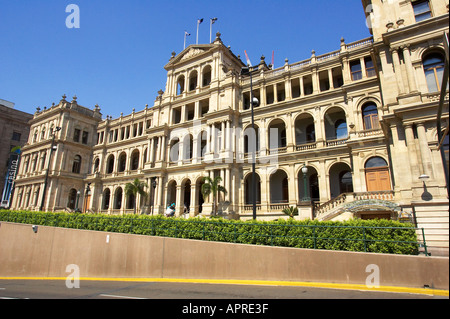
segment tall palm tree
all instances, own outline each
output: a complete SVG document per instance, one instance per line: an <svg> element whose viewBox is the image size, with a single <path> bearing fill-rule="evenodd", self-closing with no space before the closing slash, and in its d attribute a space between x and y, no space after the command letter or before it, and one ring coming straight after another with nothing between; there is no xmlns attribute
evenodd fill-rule
<svg viewBox="0 0 450 319"><path fill-rule="evenodd" d="M136 178L134 181L125 185L125 193L127 196L132 195L134 195L135 199L134 204L134 214L136 214L136 195L139 194L144 197L148 196L147 195L144 188L149 186L144 182L143 182Z"/></svg>
<svg viewBox="0 0 450 319"><path fill-rule="evenodd" d="M205 200L211 193L213 197L213 215L216 215L217 205L217 198L220 192L221 192L225 195L227 194L227 190L222 186L221 187L220 183L223 179L219 176L218 176L213 179L209 177L204 177L203 179L204 183L201 188L201 192Z"/></svg>

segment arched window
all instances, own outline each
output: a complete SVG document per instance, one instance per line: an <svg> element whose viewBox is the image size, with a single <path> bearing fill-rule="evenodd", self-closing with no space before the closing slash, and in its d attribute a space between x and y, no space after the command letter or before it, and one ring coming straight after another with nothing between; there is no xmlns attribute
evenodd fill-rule
<svg viewBox="0 0 450 319"><path fill-rule="evenodd" d="M189 91L192 91L196 89L197 88L198 76L197 71L193 70L195 71L192 71L189 77Z"/></svg>
<svg viewBox="0 0 450 319"><path fill-rule="evenodd" d="M75 207L77 195L77 191L76 189L72 189L69 191L68 204L68 208L73 209L77 208Z"/></svg>
<svg viewBox="0 0 450 319"><path fill-rule="evenodd" d="M32 159L32 172L35 172L37 167L38 156L36 155L34 155Z"/></svg>
<svg viewBox="0 0 450 319"><path fill-rule="evenodd" d="M271 203L288 203L289 198L288 185L288 177L285 171L279 169L275 173L270 176L270 199Z"/></svg>
<svg viewBox="0 0 450 319"><path fill-rule="evenodd" d="M182 75L178 78L177 83L177 95L181 95L184 91L185 83L185 77Z"/></svg>
<svg viewBox="0 0 450 319"><path fill-rule="evenodd" d="M41 140L44 140L45 138L46 131L46 127L44 126L41 131Z"/></svg>
<svg viewBox="0 0 450 319"><path fill-rule="evenodd" d="M134 194L128 194L127 199L126 209L134 209L135 205L135 203L136 199Z"/></svg>
<svg viewBox="0 0 450 319"><path fill-rule="evenodd" d="M273 150L286 147L287 146L286 131L286 127L285 122L279 119L277 119L270 123L269 128L268 135L269 133L269 147Z"/></svg>
<svg viewBox="0 0 450 319"><path fill-rule="evenodd" d="M76 155L74 159L72 170L72 173L79 174L80 174L81 168L81 160L82 162L81 156L77 155Z"/></svg>
<svg viewBox="0 0 450 319"><path fill-rule="evenodd" d="M202 86L204 87L210 85L211 79L211 66L207 65L203 70L202 79Z"/></svg>
<svg viewBox="0 0 450 319"><path fill-rule="evenodd" d="M429 92L439 92L442 84L444 69L444 57L439 53L435 52L429 54L424 57L423 62L423 66Z"/></svg>
<svg viewBox="0 0 450 319"><path fill-rule="evenodd" d="M364 129L367 130L372 130L379 129L380 127L379 123L378 112L376 104L372 103L367 103L369 104L364 105L362 109L362 113L364 125Z"/></svg>
<svg viewBox="0 0 450 319"><path fill-rule="evenodd" d="M365 167L366 183L367 187L367 191L371 192L372 191L387 191L391 190L391 184L388 165L384 159L380 157L372 157L366 162Z"/></svg>
<svg viewBox="0 0 450 319"><path fill-rule="evenodd" d="M344 139L348 137L347 129L347 125L345 120L339 119L341 120L336 121L335 126L336 139Z"/></svg>
<svg viewBox="0 0 450 319"><path fill-rule="evenodd" d="M122 207L123 191L121 187L120 187L115 191L114 209L121 209Z"/></svg>
<svg viewBox="0 0 450 319"><path fill-rule="evenodd" d="M104 192L103 198L103 202L102 209L106 210L109 209L110 203L111 192L109 188L107 188Z"/></svg>
<svg viewBox="0 0 450 319"><path fill-rule="evenodd" d="M45 168L46 159L47 153L43 153L42 157L41 158L40 170L44 170Z"/></svg>
<svg viewBox="0 0 450 319"><path fill-rule="evenodd" d="M249 174L246 178L244 183L245 199L245 204L249 205L253 203L253 191L252 193L253 174ZM257 173L255 178L256 188L256 194L255 192L256 203L259 204L261 203L261 181L260 177Z"/></svg>
<svg viewBox="0 0 450 319"><path fill-rule="evenodd" d="M139 158L140 154L138 150L134 150L131 156L131 164L130 169L133 170L137 170L139 167Z"/></svg>
<svg viewBox="0 0 450 319"><path fill-rule="evenodd" d="M178 162L179 157L179 153L180 141L178 137L174 137L170 142L169 151L169 161L175 163L173 162Z"/></svg>
<svg viewBox="0 0 450 319"><path fill-rule="evenodd" d="M313 124L311 124L306 127L306 142L308 143L312 143L316 141L315 132L315 125Z"/></svg>
<svg viewBox="0 0 450 319"><path fill-rule="evenodd" d="M352 175L353 174L349 171L342 171L339 175L340 189L340 193L348 193L353 192Z"/></svg>
<svg viewBox="0 0 450 319"><path fill-rule="evenodd" d="M107 168L106 173L108 174L112 174L114 169L114 162L115 160L114 155L110 155L108 158L107 164Z"/></svg>
<svg viewBox="0 0 450 319"><path fill-rule="evenodd" d="M366 162L365 167L366 169L371 168L387 167L388 166L386 162L383 158L379 157L372 157Z"/></svg>
<svg viewBox="0 0 450 319"><path fill-rule="evenodd" d="M100 162L99 158L97 158L94 163L94 173L97 173L99 170Z"/></svg>
<svg viewBox="0 0 450 319"><path fill-rule="evenodd" d="M126 153L124 152L120 154L119 159L118 168L118 172L124 172L126 168Z"/></svg>
<svg viewBox="0 0 450 319"><path fill-rule="evenodd" d="M193 157L193 136L190 134L189 134L185 136L183 140L183 160L186 160L188 163Z"/></svg>

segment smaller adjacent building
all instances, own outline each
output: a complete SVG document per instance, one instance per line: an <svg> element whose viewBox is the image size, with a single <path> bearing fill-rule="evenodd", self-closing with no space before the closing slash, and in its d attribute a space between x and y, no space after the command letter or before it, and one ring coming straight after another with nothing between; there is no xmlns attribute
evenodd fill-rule
<svg viewBox="0 0 450 319"><path fill-rule="evenodd" d="M13 188L12 186L14 179L9 177L14 177L18 164L19 157L18 153L20 148L26 143L29 133L29 126L28 121L32 119L34 115L14 109L15 103L0 99L0 199L1 197L0 207L9 207L10 203L11 193Z"/></svg>

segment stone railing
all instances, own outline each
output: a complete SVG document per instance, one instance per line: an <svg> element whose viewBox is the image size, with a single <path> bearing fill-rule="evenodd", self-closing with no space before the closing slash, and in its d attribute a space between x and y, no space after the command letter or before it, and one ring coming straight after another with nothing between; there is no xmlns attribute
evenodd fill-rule
<svg viewBox="0 0 450 319"><path fill-rule="evenodd" d="M304 144L296 145L296 151L303 151L308 150L315 149L317 148L317 144L315 141L314 143L310 143Z"/></svg>
<svg viewBox="0 0 450 319"><path fill-rule="evenodd" d="M373 192L367 192L353 193L354 199L355 200L375 199L391 201L395 200L394 199L394 192L392 191L375 191Z"/></svg>
<svg viewBox="0 0 450 319"><path fill-rule="evenodd" d="M322 204L315 209L315 213L317 217L345 203L346 201L347 195L348 194L344 193L342 194L341 194L337 197L328 201L327 203Z"/></svg>
<svg viewBox="0 0 450 319"><path fill-rule="evenodd" d="M289 208L289 204L287 203L276 203L274 204L270 204L269 207L271 211L275 211L280 212L284 209L287 208Z"/></svg>
<svg viewBox="0 0 450 319"><path fill-rule="evenodd" d="M252 211L253 209L253 205L251 204L247 204L245 205L244 206L244 211ZM257 204L256 206L256 210L259 211L261 211L261 204Z"/></svg>
<svg viewBox="0 0 450 319"><path fill-rule="evenodd" d="M338 139L327 141L326 142L326 146L329 147L343 145L347 143L348 139L349 138L344 138L346 139Z"/></svg>
<svg viewBox="0 0 450 319"><path fill-rule="evenodd" d="M344 193L333 199L315 208L315 216L320 217L343 205L343 204L355 201L362 200L374 199L388 201L394 201L394 191L374 191L372 192L364 192Z"/></svg>
<svg viewBox="0 0 450 319"><path fill-rule="evenodd" d="M374 130L366 130L357 132L357 137L361 138L365 137L369 137L374 136L383 135L383 130L381 129L376 129Z"/></svg>

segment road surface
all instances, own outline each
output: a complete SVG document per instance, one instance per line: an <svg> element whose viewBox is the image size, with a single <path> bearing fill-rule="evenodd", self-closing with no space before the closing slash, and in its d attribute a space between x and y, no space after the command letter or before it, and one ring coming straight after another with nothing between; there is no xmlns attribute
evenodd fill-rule
<svg viewBox="0 0 450 319"><path fill-rule="evenodd" d="M247 285L215 284L180 283L152 282L91 281L80 281L79 288L67 288L65 280L0 280L0 299L124 299L173 299L177 300L216 299L236 300L243 299L363 299L448 299L448 297L423 294L397 293L370 291L346 290L305 287L290 287Z"/></svg>

